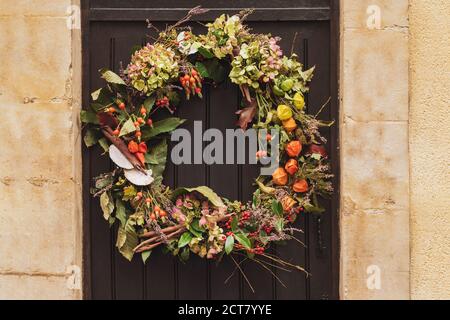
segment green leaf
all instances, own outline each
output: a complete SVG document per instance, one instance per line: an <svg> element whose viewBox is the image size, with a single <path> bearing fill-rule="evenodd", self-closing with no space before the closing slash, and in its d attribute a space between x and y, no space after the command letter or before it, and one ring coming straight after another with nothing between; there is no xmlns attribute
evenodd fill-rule
<svg viewBox="0 0 450 320"><path fill-rule="evenodd" d="M236 215L234 216L233 216L230 227L231 227L232 231L235 231L238 227L238 219Z"/></svg>
<svg viewBox="0 0 450 320"><path fill-rule="evenodd" d="M278 218L275 223L275 228L278 232L282 232L284 228L284 219L282 218Z"/></svg>
<svg viewBox="0 0 450 320"><path fill-rule="evenodd" d="M138 236L132 224L134 222L130 218L124 226L119 227L117 237L116 246L121 254L127 259L131 261L134 254L133 249L138 245L139 241Z"/></svg>
<svg viewBox="0 0 450 320"><path fill-rule="evenodd" d="M152 252L150 249L149 251L145 251L141 253L141 257L144 264L146 264L147 259L149 258Z"/></svg>
<svg viewBox="0 0 450 320"><path fill-rule="evenodd" d="M237 233L234 235L237 241L246 248L249 249L251 249L251 243L247 236L245 234L241 233Z"/></svg>
<svg viewBox="0 0 450 320"><path fill-rule="evenodd" d="M198 192L207 198L214 206L219 207L225 207L225 205L222 200L213 190L208 187L204 186L198 186L200 187L188 188L179 188L173 191L173 196L174 198L181 194L188 192L189 193L194 191Z"/></svg>
<svg viewBox="0 0 450 320"><path fill-rule="evenodd" d="M81 110L80 113L80 119L82 123L99 124L99 122L96 113L92 111L85 110Z"/></svg>
<svg viewBox="0 0 450 320"><path fill-rule="evenodd" d="M101 147L102 147L105 152L108 152L109 150L109 145L107 139L103 137L104 138L99 139L98 142Z"/></svg>
<svg viewBox="0 0 450 320"><path fill-rule="evenodd" d="M126 85L126 84L120 76L110 70L106 69L100 69L99 72L101 73L101 77L107 81L109 83L111 83L121 85Z"/></svg>
<svg viewBox="0 0 450 320"><path fill-rule="evenodd" d="M152 109L155 103L156 99L156 97L155 96L151 96L146 99L143 104L145 109L146 109L148 115Z"/></svg>
<svg viewBox="0 0 450 320"><path fill-rule="evenodd" d="M275 200L273 200L272 203L272 211L277 215L282 217L283 215L283 209L282 205L279 201Z"/></svg>
<svg viewBox="0 0 450 320"><path fill-rule="evenodd" d="M230 254L232 251L234 247L234 237L231 235L227 237L225 244L225 252L228 254Z"/></svg>
<svg viewBox="0 0 450 320"><path fill-rule="evenodd" d="M86 146L89 147L90 147L98 143L98 135L96 131L92 129L87 129L83 139Z"/></svg>
<svg viewBox="0 0 450 320"><path fill-rule="evenodd" d="M203 63L208 73L208 78L212 79L214 82L219 83L223 82L226 78L227 77L227 73L225 67L220 63L218 59L213 59L205 61Z"/></svg>
<svg viewBox="0 0 450 320"><path fill-rule="evenodd" d="M115 217L120 221L121 225L121 226L125 226L127 219L126 211L124 203L120 199L116 199L116 208Z"/></svg>
<svg viewBox="0 0 450 320"><path fill-rule="evenodd" d="M200 48L199 46L197 50L204 58L209 59L210 59L214 57L214 54L204 47L202 45Z"/></svg>
<svg viewBox="0 0 450 320"><path fill-rule="evenodd" d="M134 186L132 185L131 185L124 188L123 196L122 200L125 201L131 200L132 199L136 196L137 192Z"/></svg>
<svg viewBox="0 0 450 320"><path fill-rule="evenodd" d="M105 87L94 91L91 95L92 99L95 103L91 104L91 106L94 104L99 106L97 107L92 108L96 111L112 104L113 99L113 95L111 91L107 88Z"/></svg>
<svg viewBox="0 0 450 320"><path fill-rule="evenodd" d="M153 176L162 176L164 172L167 160L167 155L168 149L167 140L165 139L158 144L152 148L146 153L145 158L146 163L150 164L149 168L152 170Z"/></svg>
<svg viewBox="0 0 450 320"><path fill-rule="evenodd" d="M102 189L112 184L113 182L113 180L112 175L105 175L95 178L95 188L100 189Z"/></svg>
<svg viewBox="0 0 450 320"><path fill-rule="evenodd" d="M103 212L103 216L105 220L109 220L110 217L112 212L114 211L114 204L115 203L111 202L110 195L107 193L109 192L105 192L101 194L100 199L100 205Z"/></svg>
<svg viewBox="0 0 450 320"><path fill-rule="evenodd" d="M181 252L179 257L182 262L187 262L189 258L190 252L189 248L187 247L185 247Z"/></svg>
<svg viewBox="0 0 450 320"><path fill-rule="evenodd" d="M209 73L206 67L203 63L197 61L195 64L195 67L197 71L198 71L202 78L210 78Z"/></svg>
<svg viewBox="0 0 450 320"><path fill-rule="evenodd" d="M312 213L321 213L325 212L325 209L318 206L315 206L311 204L305 204L304 207L305 212Z"/></svg>
<svg viewBox="0 0 450 320"><path fill-rule="evenodd" d="M158 121L154 123L152 128L151 128L147 126L142 130L142 141L146 141L153 137L163 133L171 132L186 121L185 119L181 119L176 117L172 117L159 121Z"/></svg>
<svg viewBox="0 0 450 320"><path fill-rule="evenodd" d="M191 233L190 232L187 232L183 233L178 242L178 248L180 248L184 247L189 244L193 237Z"/></svg>
<svg viewBox="0 0 450 320"><path fill-rule="evenodd" d="M199 219L197 218L192 221L188 227L188 230L196 237L202 237L205 230L200 227L199 223Z"/></svg>
<svg viewBox="0 0 450 320"><path fill-rule="evenodd" d="M130 117L123 125L120 131L119 136L120 137L130 133L136 131L133 120Z"/></svg>

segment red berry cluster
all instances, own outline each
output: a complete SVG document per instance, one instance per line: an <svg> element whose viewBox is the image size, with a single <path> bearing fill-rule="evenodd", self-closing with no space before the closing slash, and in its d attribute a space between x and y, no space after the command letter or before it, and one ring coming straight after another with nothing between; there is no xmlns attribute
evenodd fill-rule
<svg viewBox="0 0 450 320"><path fill-rule="evenodd" d="M244 211L241 216L240 220L239 221L239 225L241 226L247 221L250 219L251 213L248 211Z"/></svg>
<svg viewBox="0 0 450 320"><path fill-rule="evenodd" d="M262 227L264 228L263 229L266 233L268 235L272 232L273 228L274 227L266 225Z"/></svg>
<svg viewBox="0 0 450 320"><path fill-rule="evenodd" d="M252 249L252 252L256 254L263 254L265 250L265 248L263 247L254 247L256 248Z"/></svg>
<svg viewBox="0 0 450 320"><path fill-rule="evenodd" d="M232 218L229 218L225 225L226 229L231 229Z"/></svg>
<svg viewBox="0 0 450 320"><path fill-rule="evenodd" d="M164 107L168 108L170 105L169 100L167 96L165 96L162 98L157 100L156 102L156 106L159 107Z"/></svg>
<svg viewBox="0 0 450 320"><path fill-rule="evenodd" d="M186 73L185 75L180 77L180 82L185 91L186 97L189 101L191 94L196 95L202 98L202 79L199 73L194 69L192 69L191 71L190 69L190 74Z"/></svg>
<svg viewBox="0 0 450 320"><path fill-rule="evenodd" d="M226 236L229 237L229 236L233 236L234 234L234 233L230 231L226 233Z"/></svg>

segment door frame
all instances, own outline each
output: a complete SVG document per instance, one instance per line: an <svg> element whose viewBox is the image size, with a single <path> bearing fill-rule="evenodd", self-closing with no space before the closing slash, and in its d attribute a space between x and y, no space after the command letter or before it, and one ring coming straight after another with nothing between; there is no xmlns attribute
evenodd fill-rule
<svg viewBox="0 0 450 320"><path fill-rule="evenodd" d="M340 120L339 103L340 45L340 0L330 0L330 9L326 8L330 15L325 16L321 9L311 13L305 8L295 11L302 15L302 19L312 19L322 16L322 20L327 18L330 22L330 88L331 98L330 103L331 113L336 122L331 129L336 139L328 142L332 151L332 156L335 160L333 170L335 174L333 181L335 191L332 197L331 204L332 209L331 216L331 271L332 276L331 292L332 296L322 298L336 300L340 298L340 236L339 232L340 190L340 153L339 124ZM91 13L89 0L80 0L81 12L82 72L82 105L88 105L90 101L89 66L89 52L90 22L94 20L117 20L117 11L112 10L103 14L97 12ZM91 196L89 192L90 184L90 171L82 169L83 220L82 225L83 252L82 273L82 293L83 299L91 299L92 294L91 277L91 259L90 234L91 230L90 221L90 207L89 200ZM141 13L132 17L125 17L121 14L121 20L140 20L145 21L151 11ZM82 144L82 168L87 168L88 152L86 147ZM222 13L223 9L216 9L211 14L216 15L218 10ZM299 19L295 15L291 13L292 19ZM170 19L170 11L166 11L168 19ZM272 14L269 9L266 14Z"/></svg>

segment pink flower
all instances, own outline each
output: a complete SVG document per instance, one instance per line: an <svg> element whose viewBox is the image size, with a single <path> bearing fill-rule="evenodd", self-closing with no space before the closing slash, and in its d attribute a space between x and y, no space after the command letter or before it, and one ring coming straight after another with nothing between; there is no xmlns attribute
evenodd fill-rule
<svg viewBox="0 0 450 320"><path fill-rule="evenodd" d="M206 225L207 221L205 217L203 216L202 216L199 221L199 225L202 226Z"/></svg>

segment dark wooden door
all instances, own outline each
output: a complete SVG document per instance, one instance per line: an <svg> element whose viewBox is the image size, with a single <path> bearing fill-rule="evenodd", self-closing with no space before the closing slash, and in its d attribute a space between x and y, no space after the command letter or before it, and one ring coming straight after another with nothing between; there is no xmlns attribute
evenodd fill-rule
<svg viewBox="0 0 450 320"><path fill-rule="evenodd" d="M299 219L298 226L306 232L302 239L308 248L303 248L294 242L274 249L282 258L304 266L312 275L307 278L303 273L276 271L279 278L287 285L286 289L265 270L253 263L244 264L244 269L257 293L252 293L240 275L235 276L224 285L224 280L234 271L234 264L226 259L219 265L191 256L190 262L184 264L155 250L145 267L138 256L131 263L122 258L114 246L116 230L109 228L103 219L98 201L90 197L88 191L91 178L111 168L108 157L100 157L100 149L83 150L84 192L85 297L96 299L338 299L338 236L337 232L338 206L338 130L337 125L323 133L330 140L327 146L332 159L336 191L334 199L324 202L327 212L320 216L306 215ZM317 66L310 93L307 98L309 112L315 113L330 96L332 104L320 115L324 119L338 119L337 86L337 1L330 0L212 1L198 0L189 4L215 8L202 16L202 20L211 20L223 13L236 13L241 8L253 7L257 10L249 17L248 22L255 32L269 32L283 38L282 44L284 52L290 52L294 37L298 33L293 48L306 67ZM126 66L130 57L130 50L134 45L143 43L149 31L146 27L145 19L150 19L157 27L161 27L182 17L188 9L185 0L136 0L132 1L92 0L83 2L83 28L84 104L89 103L89 93L103 85L97 70L105 66L117 72L121 62ZM259 169L249 165L186 165L176 166L169 164L166 171L165 182L171 186L186 186L209 185L221 195L231 199L248 200L254 190L253 181ZM217 128L221 130L235 127L239 95L238 88L230 83L226 83L217 88L207 88L204 100L196 99L179 107L178 115L189 120L185 128L192 129L193 120L201 120L205 128ZM205 28L193 22L196 31L203 32Z"/></svg>

